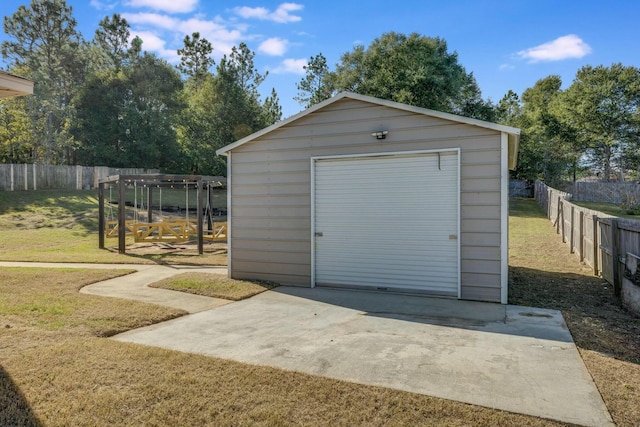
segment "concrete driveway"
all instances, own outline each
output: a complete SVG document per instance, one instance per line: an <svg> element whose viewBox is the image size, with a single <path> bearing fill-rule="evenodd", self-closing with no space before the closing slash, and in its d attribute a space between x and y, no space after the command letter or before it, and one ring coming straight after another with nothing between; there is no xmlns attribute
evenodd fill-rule
<svg viewBox="0 0 640 427"><path fill-rule="evenodd" d="M574 344L559 311L362 291L281 287L252 298L118 335L114 339L314 374L358 383L376 385L594 427L614 424Z"/></svg>

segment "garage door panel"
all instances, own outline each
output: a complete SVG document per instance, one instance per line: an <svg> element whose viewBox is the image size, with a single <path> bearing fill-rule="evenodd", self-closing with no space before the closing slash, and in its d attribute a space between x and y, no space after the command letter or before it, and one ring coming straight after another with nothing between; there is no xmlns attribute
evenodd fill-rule
<svg viewBox="0 0 640 427"><path fill-rule="evenodd" d="M354 275L347 277L343 274L335 274L324 277L326 283L340 284L344 285L355 284L366 284L369 286L376 286L383 285L388 287L405 289L409 287L416 288L416 287L424 289L424 285L425 277L421 274L412 274L403 270L391 271L385 274L373 274L367 270L362 270L354 269L350 271ZM455 282L449 279L449 275L443 272L437 273L429 276L428 280L434 281L429 287L429 290L434 289L441 291L451 291L451 287ZM403 274L403 282L401 287L398 286L397 281L398 274Z"/></svg>
<svg viewBox="0 0 640 427"><path fill-rule="evenodd" d="M344 276L328 276L326 282L317 282L317 285L324 286L338 285L339 286L354 286L358 287L363 286L374 288L382 288L404 290L413 290L427 292L434 292L440 295L444 294L452 296L456 296L457 292L450 290L454 283L445 281L437 277L433 278L434 283L427 289L425 289L423 278L419 277L412 278L407 276L400 288L397 284L397 278L391 277L358 275L345 280Z"/></svg>
<svg viewBox="0 0 640 427"><path fill-rule="evenodd" d="M450 266L448 266L450 258L456 256L456 251L450 250L442 251L442 256L434 257L429 254L422 254L417 252L412 255L404 255L400 253L373 253L369 255L355 256L351 253L337 253L330 256L323 256L320 261L330 263L333 269L339 268L344 269L350 265L356 264L365 265L367 270L371 264L378 264L387 268L392 264L397 268L408 270L419 269L423 275L429 274L442 268L450 272ZM379 269L384 267L377 267Z"/></svg>
<svg viewBox="0 0 640 427"><path fill-rule="evenodd" d="M363 286L421 290L441 294L458 295L459 279L459 248L458 239L459 219L458 152L450 152L393 156L316 160L314 168L315 231L322 234L315 238L315 278L317 284Z"/></svg>
<svg viewBox="0 0 640 427"><path fill-rule="evenodd" d="M428 290L435 289L453 292L451 288L456 282L450 279L449 275L444 272L435 273L426 278L421 274L412 274L403 270L384 274L373 274L367 270L362 270L354 269L347 272L353 273L348 277L343 274L330 274L322 278L322 283L329 283L345 285L351 284L366 283L370 286L384 285L388 287L404 289L410 287L421 287L426 291L424 284L426 279L431 282ZM402 286L398 285L397 274L403 274L403 279Z"/></svg>

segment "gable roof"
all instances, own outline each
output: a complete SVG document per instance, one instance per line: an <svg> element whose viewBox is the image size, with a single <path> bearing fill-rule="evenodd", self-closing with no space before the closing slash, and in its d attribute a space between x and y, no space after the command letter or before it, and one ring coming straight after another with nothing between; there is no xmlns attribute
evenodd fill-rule
<svg viewBox="0 0 640 427"><path fill-rule="evenodd" d="M33 82L25 78L8 73L4 71L0 70L0 99L25 95L29 95L33 93Z"/></svg>
<svg viewBox="0 0 640 427"><path fill-rule="evenodd" d="M508 135L509 169L515 169L517 162L517 157L519 141L520 129L508 126L452 114L409 105L354 93L350 92L341 92L333 97L315 105L294 115L217 150L215 154L224 155L236 148L252 141L264 135L298 120L314 112L343 99L351 99L419 114L493 130L506 133Z"/></svg>

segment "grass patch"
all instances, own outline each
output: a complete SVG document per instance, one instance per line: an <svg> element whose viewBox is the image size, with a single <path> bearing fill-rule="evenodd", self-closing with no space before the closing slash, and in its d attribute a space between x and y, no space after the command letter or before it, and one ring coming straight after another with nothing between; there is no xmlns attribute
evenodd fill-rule
<svg viewBox="0 0 640 427"><path fill-rule="evenodd" d="M574 204L588 209L599 211L613 216L624 218L636 219L640 219L640 215L633 215L629 214L623 209L618 205L612 203L596 202L570 201Z"/></svg>
<svg viewBox="0 0 640 427"><path fill-rule="evenodd" d="M569 250L536 203L530 199L512 199L510 205L510 218L509 303L514 304L556 309L562 312L578 348L618 426L636 426L640 425L640 373L640 320L631 316L614 295L612 287L601 278L593 276L592 269L581 263Z"/></svg>
<svg viewBox="0 0 640 427"><path fill-rule="evenodd" d="M91 336L109 336L130 329L185 314L175 310L167 317L166 310L150 304L140 305L134 302L100 298L78 293L79 289L88 284L124 275L134 271L128 270L61 269L20 268L1 268L0 273L0 316L4 330L11 333L24 332L55 332L59 331L63 334L88 332ZM132 307L136 307L136 312L132 314Z"/></svg>
<svg viewBox="0 0 640 427"><path fill-rule="evenodd" d="M565 425L547 420L374 386L367 386L304 374L104 339L99 337L179 316L181 311L154 305L77 293L80 286L121 273L99 270L11 269L0 269L0 294L3 302L0 317L9 327L0 327L0 425L43 426L179 425L184 426L271 426L294 425L317 426L423 426L440 425L463 426L542 426ZM24 306L33 300L38 309L34 311ZM59 324L51 328L51 319Z"/></svg>
<svg viewBox="0 0 640 427"><path fill-rule="evenodd" d="M248 281L231 279L222 275L206 273L184 273L167 278L149 285L151 287L167 289L211 297L226 299L236 301L248 298L255 295L274 288L278 285L272 282L260 281Z"/></svg>
<svg viewBox="0 0 640 427"><path fill-rule="evenodd" d="M76 262L152 264L226 265L227 259L226 252L220 250L220 245L204 245L204 255L198 255L196 244L164 246L154 250L127 249L128 255L119 254L117 248L117 239L106 239L107 250L98 249L98 209L97 190L41 190L33 191L0 192L0 261ZM133 239L127 238L128 244L133 244ZM163 199L167 197L163 190ZM172 196L178 200L177 195ZM184 204L184 192L182 200Z"/></svg>
<svg viewBox="0 0 640 427"><path fill-rule="evenodd" d="M0 279L0 425L94 426L111 425L251 425L266 426L297 425L376 426L433 425L540 426L564 424L410 393L343 382L315 376L107 340L99 338L179 316L185 312L155 305L77 293L80 286L126 273L117 271L16 268L1 268ZM561 309L583 358L618 426L640 426L640 319L633 319L613 296L613 290L601 279L591 276L591 269L579 264L533 201L514 200L511 206L510 229L510 303ZM97 249L97 237L91 230L93 218L73 215L91 204L92 192L68 192L0 193L0 259L7 259L15 251L36 261L162 262L168 258L149 259L144 256L124 256ZM53 225L34 219L44 211L58 215Z"/></svg>

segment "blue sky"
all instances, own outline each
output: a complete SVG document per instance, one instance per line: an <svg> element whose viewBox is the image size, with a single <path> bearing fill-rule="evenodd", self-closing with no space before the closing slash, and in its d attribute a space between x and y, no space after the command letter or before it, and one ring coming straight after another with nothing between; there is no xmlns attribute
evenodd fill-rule
<svg viewBox="0 0 640 427"><path fill-rule="evenodd" d="M372 40L386 32L416 33L446 39L450 51L458 52L460 64L475 75L484 97L497 102L510 88L520 94L538 80L552 74L561 75L565 87L571 84L577 70L584 65L610 65L617 62L640 67L640 47L638 34L640 2L636 0L602 1L544 0L517 0L415 1L295 0L290 2L242 0L222 1L202 0L67 0L78 22L78 28L86 39L91 39L98 23L104 16L119 13L129 21L133 35L143 38L143 47L175 64L178 60L176 49L180 48L185 35L197 31L212 43L216 60L240 42L245 42L256 54L255 62L261 72L269 71L269 76L260 88L265 95L275 88L280 98L285 118L302 110L293 97L297 94L296 84L303 76L303 67L310 56L323 52L332 69L343 52L351 51L356 44L369 45ZM2 0L0 7L3 16L12 15L25 0ZM0 40L7 38L2 32Z"/></svg>

